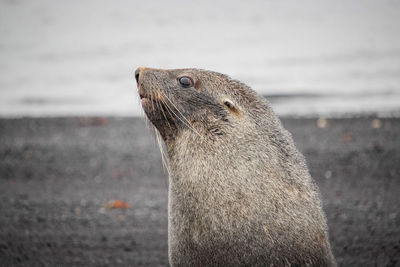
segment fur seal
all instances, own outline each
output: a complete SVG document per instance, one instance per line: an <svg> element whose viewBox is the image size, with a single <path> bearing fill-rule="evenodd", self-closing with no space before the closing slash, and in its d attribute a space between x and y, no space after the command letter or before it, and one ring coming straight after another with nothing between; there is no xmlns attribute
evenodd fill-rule
<svg viewBox="0 0 400 267"><path fill-rule="evenodd" d="M169 259L171 266L336 266L329 242L326 219L322 207L318 189L311 178L304 158L294 145L291 135L286 131L266 100L246 85L223 74L199 69L180 69L166 70L146 68L138 68L135 73L141 104L148 118L158 131L164 141L168 156L169 169L168 234Z"/></svg>

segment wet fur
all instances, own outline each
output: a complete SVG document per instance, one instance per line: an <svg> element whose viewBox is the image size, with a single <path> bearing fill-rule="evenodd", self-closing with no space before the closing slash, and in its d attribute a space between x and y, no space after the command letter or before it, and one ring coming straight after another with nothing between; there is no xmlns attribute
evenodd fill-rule
<svg viewBox="0 0 400 267"><path fill-rule="evenodd" d="M166 145L169 162L169 201L168 205L169 231L169 257L171 266L239 266L334 266L335 262L329 245L326 220L322 208L318 190L311 178L303 156L296 149L291 136L285 129L266 101L247 86L224 75L208 71L193 69L171 70L140 69L139 92L151 98L153 106L144 107L147 116L160 133ZM194 87L182 88L177 81L180 76L188 76L194 79ZM224 99L230 99L235 106L224 104Z"/></svg>

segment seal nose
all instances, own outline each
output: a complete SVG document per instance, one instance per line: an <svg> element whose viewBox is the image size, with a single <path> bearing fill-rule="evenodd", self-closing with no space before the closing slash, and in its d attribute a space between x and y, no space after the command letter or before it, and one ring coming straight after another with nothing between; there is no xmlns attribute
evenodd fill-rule
<svg viewBox="0 0 400 267"><path fill-rule="evenodd" d="M136 69L135 74L135 78L137 83L139 83L139 77L141 68L137 68L139 69Z"/></svg>

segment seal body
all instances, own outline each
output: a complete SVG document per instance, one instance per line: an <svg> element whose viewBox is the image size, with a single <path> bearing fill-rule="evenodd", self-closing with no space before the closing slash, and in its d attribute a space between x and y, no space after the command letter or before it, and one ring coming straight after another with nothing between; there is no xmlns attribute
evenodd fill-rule
<svg viewBox="0 0 400 267"><path fill-rule="evenodd" d="M168 239L170 265L178 266L334 266L335 262L329 244L326 220L322 207L318 190L310 175L304 158L295 147L291 135L286 131L266 100L244 84L216 72L194 69L161 70L157 69L140 68L135 72L143 108L147 116L163 138L167 149L169 165Z"/></svg>

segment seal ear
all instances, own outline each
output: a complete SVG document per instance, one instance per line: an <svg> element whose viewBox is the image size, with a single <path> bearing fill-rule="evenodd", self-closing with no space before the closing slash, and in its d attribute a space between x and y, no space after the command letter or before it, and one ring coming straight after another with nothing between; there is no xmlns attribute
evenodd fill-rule
<svg viewBox="0 0 400 267"><path fill-rule="evenodd" d="M230 99L226 98L223 100L223 104L231 111L235 113L239 113L239 110L235 104Z"/></svg>

